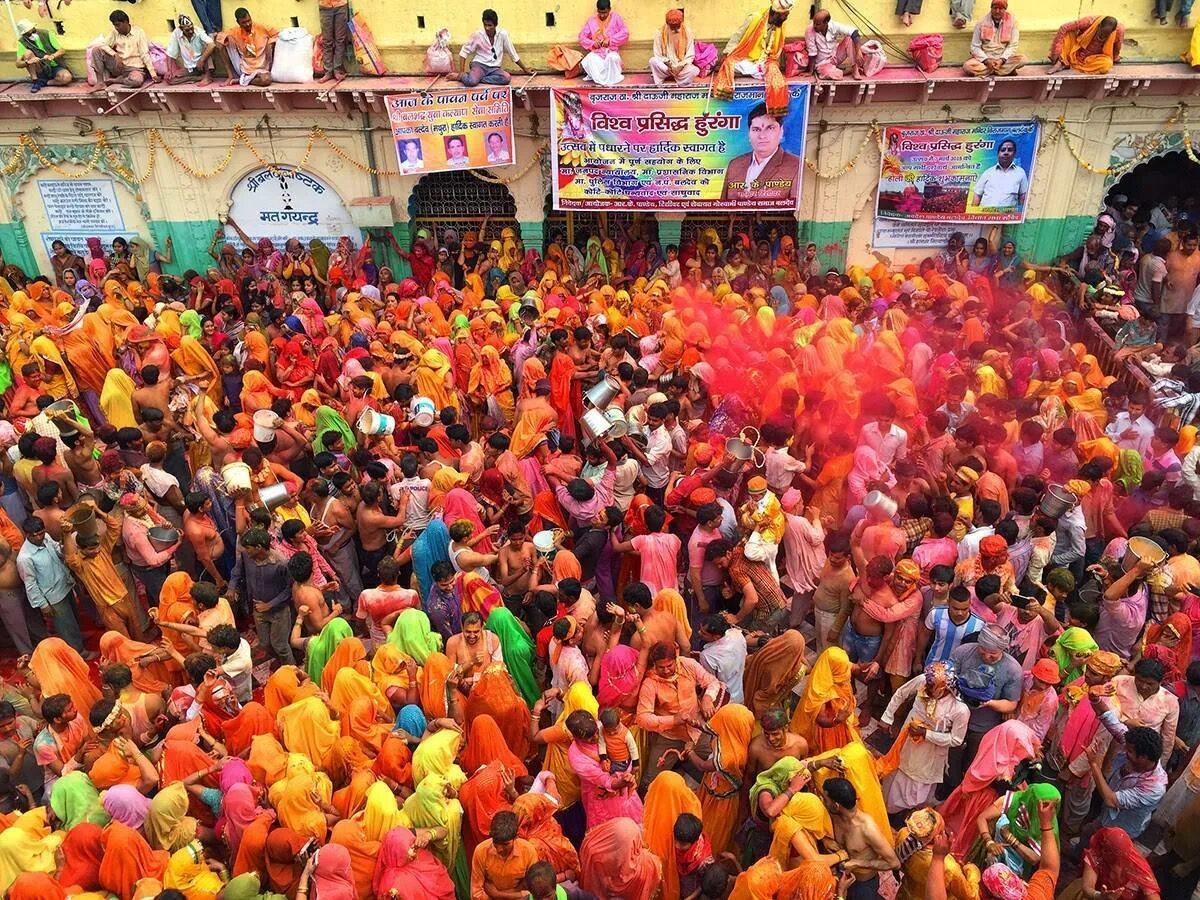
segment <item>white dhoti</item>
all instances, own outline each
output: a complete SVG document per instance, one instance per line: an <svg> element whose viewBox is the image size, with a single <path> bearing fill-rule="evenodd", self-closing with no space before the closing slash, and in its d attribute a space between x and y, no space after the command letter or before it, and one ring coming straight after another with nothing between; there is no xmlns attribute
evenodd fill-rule
<svg viewBox="0 0 1200 900"><path fill-rule="evenodd" d="M672 76L669 71L670 61L665 57L650 57L649 62L649 67L656 86L671 80L680 85L690 84L700 73L698 68L690 63L682 67L678 74Z"/></svg>
<svg viewBox="0 0 1200 900"><path fill-rule="evenodd" d="M776 559L780 545L766 539L761 532L754 531L746 543L744 549L745 557L751 560L767 563L774 578L778 582L779 578Z"/></svg>
<svg viewBox="0 0 1200 900"><path fill-rule="evenodd" d="M762 63L748 59L736 60L733 67L736 75L763 80L764 76L764 67Z"/></svg>
<svg viewBox="0 0 1200 900"><path fill-rule="evenodd" d="M889 814L894 814L924 807L932 801L937 784L929 784L915 780L898 768L883 779L881 785L884 795L886 808Z"/></svg>
<svg viewBox="0 0 1200 900"><path fill-rule="evenodd" d="M619 54L610 50L600 56L596 51L589 52L583 59L581 65L586 76L599 86L614 86L623 80L622 64Z"/></svg>

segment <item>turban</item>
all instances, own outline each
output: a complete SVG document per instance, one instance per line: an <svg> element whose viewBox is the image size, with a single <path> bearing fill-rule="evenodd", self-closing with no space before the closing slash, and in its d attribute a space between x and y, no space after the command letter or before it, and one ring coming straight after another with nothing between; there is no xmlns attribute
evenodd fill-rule
<svg viewBox="0 0 1200 900"><path fill-rule="evenodd" d="M1009 639L1005 631L994 623L985 626L979 633L978 644L983 649L1008 651L1010 644Z"/></svg>
<svg viewBox="0 0 1200 900"><path fill-rule="evenodd" d="M1110 678L1116 675L1123 668L1123 661L1117 654L1107 651L1097 650L1090 655L1085 665L1085 670L1095 675Z"/></svg>
<svg viewBox="0 0 1200 900"><path fill-rule="evenodd" d="M793 0L771 0L771 10L777 13L788 13L793 5Z"/></svg>
<svg viewBox="0 0 1200 900"><path fill-rule="evenodd" d="M768 485L766 479L761 476L756 476L747 481L747 488L750 493L763 493L767 491Z"/></svg>
<svg viewBox="0 0 1200 900"><path fill-rule="evenodd" d="M696 447L693 455L695 460L698 464L704 465L710 463L713 459L716 453L710 444L701 444Z"/></svg>
<svg viewBox="0 0 1200 900"><path fill-rule="evenodd" d="M995 557L1007 554L1008 546L1004 538L997 535L992 535L982 539L979 546L981 555Z"/></svg>
<svg viewBox="0 0 1200 900"><path fill-rule="evenodd" d="M1066 483L1065 487L1078 497L1082 497L1089 493L1091 489L1091 484L1085 480L1081 479L1071 479Z"/></svg>
<svg viewBox="0 0 1200 900"><path fill-rule="evenodd" d="M968 466L962 466L957 469L955 473L958 478L968 484L972 485L980 478L980 473Z"/></svg>
<svg viewBox="0 0 1200 900"><path fill-rule="evenodd" d="M1002 863L996 863L985 869L981 876L981 884L991 896L1000 900L1022 900L1026 897L1027 889L1025 884L1015 872Z"/></svg>
<svg viewBox="0 0 1200 900"><path fill-rule="evenodd" d="M671 27L677 27L682 25L684 20L684 13L682 9L672 9L667 11L665 19L667 25Z"/></svg>
<svg viewBox="0 0 1200 900"><path fill-rule="evenodd" d="M704 487L700 487L693 490L688 496L689 503L698 508L698 507L708 503L712 503L716 501L716 492L712 488Z"/></svg>
<svg viewBox="0 0 1200 900"><path fill-rule="evenodd" d="M1060 683L1061 679L1061 673L1058 665L1056 661L1050 658L1042 658L1037 661L1032 669L1032 674L1034 678L1051 685L1056 685Z"/></svg>
<svg viewBox="0 0 1200 900"><path fill-rule="evenodd" d="M924 670L925 685L927 690L931 691L944 687L954 691L957 681L957 676L954 664L950 661L939 661L927 665Z"/></svg>
<svg viewBox="0 0 1200 900"><path fill-rule="evenodd" d="M1133 305L1123 305L1117 310L1118 318L1123 321L1132 321L1139 318L1139 312Z"/></svg>
<svg viewBox="0 0 1200 900"><path fill-rule="evenodd" d="M912 559L904 559L897 563L894 571L896 575L903 577L911 581L917 581L920 577L920 568Z"/></svg>
<svg viewBox="0 0 1200 900"><path fill-rule="evenodd" d="M802 505L803 501L803 494L800 490L793 488L788 488L779 499L781 507L786 511L792 510Z"/></svg>

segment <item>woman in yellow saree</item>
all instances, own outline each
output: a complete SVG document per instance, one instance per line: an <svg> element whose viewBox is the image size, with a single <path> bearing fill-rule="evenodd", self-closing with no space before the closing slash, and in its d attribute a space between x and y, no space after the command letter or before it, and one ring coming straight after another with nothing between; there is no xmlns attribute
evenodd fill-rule
<svg viewBox="0 0 1200 900"><path fill-rule="evenodd" d="M1102 430L1107 423L1108 416L1101 391L1094 387L1087 387L1083 375L1077 372L1069 372L1062 378L1062 385L1067 405L1073 412L1089 414L1093 419L1098 427Z"/></svg>
<svg viewBox="0 0 1200 900"><path fill-rule="evenodd" d="M791 722L791 731L806 739L811 752L820 753L842 747L860 739L857 726L856 705L851 677L852 667L847 653L841 647L828 647L816 660Z"/></svg>
<svg viewBox="0 0 1200 900"><path fill-rule="evenodd" d="M739 807L742 780L748 758L748 747L755 725L755 718L750 709L740 704L726 704L708 721L708 726L715 734L711 763L714 769L705 774L701 782L699 793L704 831L711 843L714 855L718 856L731 849L734 831L738 825Z"/></svg>
<svg viewBox="0 0 1200 900"><path fill-rule="evenodd" d="M439 350L431 348L424 352L414 374L415 385L419 395L430 398L438 409L453 407L456 411L459 407L458 390L454 387L452 368L450 362L446 355Z"/></svg>
<svg viewBox="0 0 1200 900"><path fill-rule="evenodd" d="M136 387L129 375L122 368L114 367L109 370L105 378L100 396L101 409L109 424L116 428L138 427L132 404L132 394Z"/></svg>
<svg viewBox="0 0 1200 900"><path fill-rule="evenodd" d="M220 371L209 353L194 337L183 336L178 347L171 355L172 359L184 374L190 376L206 375L209 379L199 381L209 399L219 408L224 405L224 395Z"/></svg>

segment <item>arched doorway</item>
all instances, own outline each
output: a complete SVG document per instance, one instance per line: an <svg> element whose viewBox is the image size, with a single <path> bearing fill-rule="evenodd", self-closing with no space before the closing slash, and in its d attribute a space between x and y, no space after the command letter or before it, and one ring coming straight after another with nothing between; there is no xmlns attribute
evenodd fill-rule
<svg viewBox="0 0 1200 900"><path fill-rule="evenodd" d="M1200 171L1200 164L1193 162L1184 150L1172 150L1147 160L1121 175L1106 191L1105 202L1111 202L1114 197L1124 196L1139 207L1133 221L1139 224L1149 221L1152 210L1161 203L1175 208L1193 222L1200 220Z"/></svg>
<svg viewBox="0 0 1200 900"><path fill-rule="evenodd" d="M453 171L434 173L421 177L410 196L408 206L411 234L423 227L440 236L448 228L454 228L460 236L467 230L478 232L484 218L488 217L488 227L485 238L491 240L499 238L501 228L510 227L520 231L516 216L516 203L508 188L484 172Z"/></svg>

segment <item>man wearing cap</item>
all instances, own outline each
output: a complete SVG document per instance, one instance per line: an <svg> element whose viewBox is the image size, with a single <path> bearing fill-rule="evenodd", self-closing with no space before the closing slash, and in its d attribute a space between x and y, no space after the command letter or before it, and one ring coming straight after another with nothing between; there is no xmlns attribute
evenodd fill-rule
<svg viewBox="0 0 1200 900"><path fill-rule="evenodd" d="M1022 692L1023 674L1021 667L1007 651L1010 645L1007 633L996 624L988 624L980 631L977 643L960 645L949 656L958 674L959 693L971 709L966 739L961 750L952 753L948 784L956 785L975 756L984 733L1000 725L1010 713L1015 711Z"/></svg>
<svg viewBox="0 0 1200 900"><path fill-rule="evenodd" d="M30 91L36 93L49 84L64 86L71 83L73 79L72 73L61 61L65 51L59 47L48 31L44 29L37 29L31 21L23 19L17 22L16 28L19 36L17 51L17 65L27 70L32 80Z"/></svg>
<svg viewBox="0 0 1200 900"><path fill-rule="evenodd" d="M1036 661L1023 677L1023 692L1018 707L1016 718L1028 726L1040 740L1044 741L1058 709L1058 694L1055 688L1061 683L1060 668L1054 659L1044 657Z"/></svg>
<svg viewBox="0 0 1200 900"><path fill-rule="evenodd" d="M747 481L748 499L740 511L740 519L743 529L749 531L750 535L744 547L747 559L767 563L774 578L778 581L776 557L786 529L786 518L778 499L768 488L766 479L761 476L756 476Z"/></svg>

